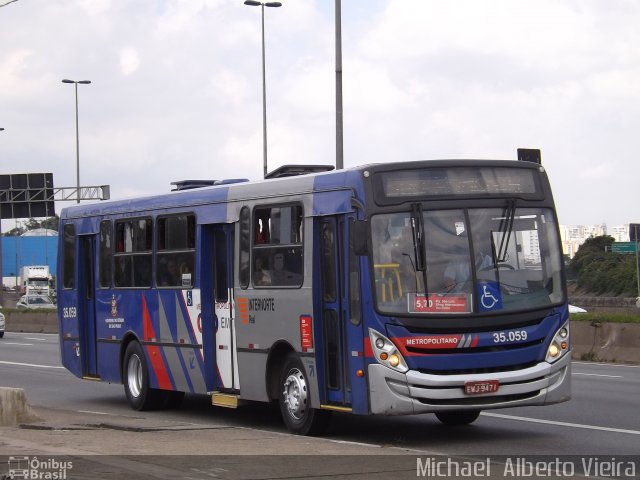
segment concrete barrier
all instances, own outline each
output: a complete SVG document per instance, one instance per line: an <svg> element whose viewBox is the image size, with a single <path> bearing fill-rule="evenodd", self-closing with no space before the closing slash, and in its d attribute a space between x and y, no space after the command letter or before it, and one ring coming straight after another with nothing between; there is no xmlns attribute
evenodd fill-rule
<svg viewBox="0 0 640 480"><path fill-rule="evenodd" d="M38 421L40 420L33 412L27 401L24 389L4 387L0 387L0 426L11 426L23 423Z"/></svg>
<svg viewBox="0 0 640 480"><path fill-rule="evenodd" d="M573 358L577 360L640 364L640 324L620 323L603 323L596 321L572 321L571 326L571 338L573 350Z"/></svg>
<svg viewBox="0 0 640 480"><path fill-rule="evenodd" d="M8 311L4 311L6 322L5 328L7 332L49 333L58 333L57 311L38 312L26 311Z"/></svg>
<svg viewBox="0 0 640 480"><path fill-rule="evenodd" d="M639 314L640 310L637 306L637 299L634 297L605 297L583 296L574 296L569 297L569 303L586 309L591 313L599 312L620 313Z"/></svg>

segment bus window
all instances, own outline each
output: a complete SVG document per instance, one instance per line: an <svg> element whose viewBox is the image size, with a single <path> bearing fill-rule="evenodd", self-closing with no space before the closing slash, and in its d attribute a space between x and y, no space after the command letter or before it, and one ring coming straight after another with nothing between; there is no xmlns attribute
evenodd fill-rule
<svg viewBox="0 0 640 480"><path fill-rule="evenodd" d="M248 207L243 207L240 212L240 234L239 257L239 281L241 288L245 289L249 286L250 268L250 237L251 233L250 216L250 212Z"/></svg>
<svg viewBox="0 0 640 480"><path fill-rule="evenodd" d="M166 217L159 217L157 221L157 233L156 282L157 287L172 287L191 288L195 280L195 216L191 214Z"/></svg>
<svg viewBox="0 0 640 480"><path fill-rule="evenodd" d="M63 265L63 287L66 289L73 289L75 286L74 278L75 266L75 226L72 224L68 224L64 226Z"/></svg>
<svg viewBox="0 0 640 480"><path fill-rule="evenodd" d="M285 286L298 287L302 285L303 277L303 256L302 207L297 205L274 207L262 207L254 209L253 282L255 286Z"/></svg>
<svg viewBox="0 0 640 480"><path fill-rule="evenodd" d="M99 286L102 288L108 288L111 286L112 266L112 226L111 221L107 220L101 222L100 227L99 275Z"/></svg>
<svg viewBox="0 0 640 480"><path fill-rule="evenodd" d="M151 287L152 225L151 219L135 219L115 222L115 241L116 251L114 255L115 270L114 275L114 283L116 288L145 287Z"/></svg>
<svg viewBox="0 0 640 480"><path fill-rule="evenodd" d="M214 234L214 244L215 258L214 262L215 268L215 298L216 302L227 302L229 298L228 291L229 287L228 276L226 236L224 232L220 231L216 231Z"/></svg>

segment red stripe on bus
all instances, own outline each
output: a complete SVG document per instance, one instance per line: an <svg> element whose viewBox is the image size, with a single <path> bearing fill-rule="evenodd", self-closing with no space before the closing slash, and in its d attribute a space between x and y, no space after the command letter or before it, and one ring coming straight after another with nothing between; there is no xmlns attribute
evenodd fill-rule
<svg viewBox="0 0 640 480"><path fill-rule="evenodd" d="M169 377L166 366L163 361L160 347L151 345L146 345L147 356L158 382L158 387L162 389L172 390L173 388L172 383ZM145 297L146 296L142 295L143 324L144 336L145 340L156 338L152 324Z"/></svg>

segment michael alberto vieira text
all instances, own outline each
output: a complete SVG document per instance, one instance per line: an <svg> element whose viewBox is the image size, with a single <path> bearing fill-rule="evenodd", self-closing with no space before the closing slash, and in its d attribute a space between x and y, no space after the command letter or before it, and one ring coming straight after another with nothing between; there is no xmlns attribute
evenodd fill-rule
<svg viewBox="0 0 640 480"><path fill-rule="evenodd" d="M621 460L614 457L604 459L596 457L583 457L578 460L564 460L560 458L549 459L545 461L532 460L522 457L508 458L493 465L495 473L502 474L502 478L541 477L572 477L576 475L583 475L587 477L614 478L636 478L637 461ZM460 461L449 458L428 458L424 459L417 457L417 477L491 477L491 459L487 458L483 461Z"/></svg>

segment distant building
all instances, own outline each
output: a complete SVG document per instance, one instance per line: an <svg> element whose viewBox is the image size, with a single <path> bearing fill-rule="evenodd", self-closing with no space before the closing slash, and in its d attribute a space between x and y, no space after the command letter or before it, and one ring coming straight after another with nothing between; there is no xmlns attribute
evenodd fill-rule
<svg viewBox="0 0 640 480"><path fill-rule="evenodd" d="M605 235L609 235L613 237L616 242L629 242L629 224L612 227L609 231L606 224L604 224L570 226L564 225L560 225L561 240L564 254L573 258L581 245L589 238Z"/></svg>
<svg viewBox="0 0 640 480"><path fill-rule="evenodd" d="M614 238L616 242L630 242L629 228L629 224L625 225L617 226L611 228L611 232L608 234Z"/></svg>
<svg viewBox="0 0 640 480"><path fill-rule="evenodd" d="M55 276L57 262L58 232L52 230L38 229L27 232L21 236L2 236L2 284L11 287L16 286L18 281L17 279L23 266L34 265L48 265L51 273Z"/></svg>

